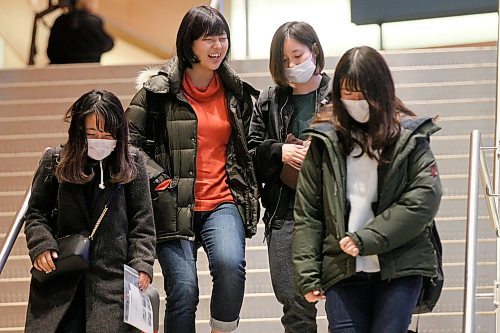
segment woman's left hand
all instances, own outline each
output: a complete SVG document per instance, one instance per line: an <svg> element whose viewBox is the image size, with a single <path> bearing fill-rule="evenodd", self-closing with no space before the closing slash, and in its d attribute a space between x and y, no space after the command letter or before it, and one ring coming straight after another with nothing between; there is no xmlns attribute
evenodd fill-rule
<svg viewBox="0 0 500 333"><path fill-rule="evenodd" d="M358 256L359 254L359 249L356 244L352 239L351 237L347 236L346 236L339 241L340 248L346 253L354 257Z"/></svg>
<svg viewBox="0 0 500 333"><path fill-rule="evenodd" d="M151 282L151 280L150 276L146 273L141 271L140 273L139 271L139 279L138 286L141 291L146 290Z"/></svg>

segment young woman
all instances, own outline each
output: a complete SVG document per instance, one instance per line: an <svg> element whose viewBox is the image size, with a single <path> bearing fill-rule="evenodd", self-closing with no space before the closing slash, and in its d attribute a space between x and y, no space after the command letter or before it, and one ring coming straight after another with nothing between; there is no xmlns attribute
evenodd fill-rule
<svg viewBox="0 0 500 333"><path fill-rule="evenodd" d="M264 90L261 94L254 110L251 123L249 146L254 159L258 179L262 186L262 203L266 210L263 218L266 225L266 235L271 276L274 292L278 300L283 306L283 315L281 320L286 332L297 333L317 332L315 305L307 302L295 291L292 270L292 259L291 244L293 223L293 209L295 194L294 184L308 148L308 142L304 130L308 128L313 118L317 115L320 105L328 101L332 82L331 78L322 72L324 65L324 54L316 33L310 25L304 22L287 22L278 28L271 43L269 69L277 86Z"/></svg>
<svg viewBox="0 0 500 333"><path fill-rule="evenodd" d="M89 235L106 205L108 209L90 242L90 268L86 271L57 276L42 283L32 277L26 323L26 332L136 332L134 328L123 322L123 265L128 265L140 272L139 288L146 289L153 277L155 231L150 197L142 195L150 189L145 164L135 149L128 149L128 129L122 105L115 95L106 91L95 90L81 96L68 110L66 118L70 123L68 140L62 149L51 148L45 152L34 177L31 196L25 218L25 232L30 257L36 270L48 273L57 270L58 246L57 239L66 235L81 234Z"/></svg>
<svg viewBox="0 0 500 333"><path fill-rule="evenodd" d="M196 261L200 243L207 254L213 283L210 311L212 332L230 332L237 328L244 293L245 279L245 238L254 235L259 216L258 189L246 141L253 104L251 95L256 93L252 87L240 80L226 62L231 42L228 24L219 12L209 6L200 6L189 10L180 24L176 39L177 55L143 83L143 87L134 97L126 114L130 122L133 142L149 154L148 163L150 172L157 238L157 255L163 272L167 302L164 327L167 332L195 332L195 314L199 296Z"/></svg>
<svg viewBox="0 0 500 333"><path fill-rule="evenodd" d="M333 115L330 124L322 123L308 132L312 140L298 180L295 208L295 223L293 235L293 262L299 289L308 301L313 302L326 297L326 308L329 324L329 332L374 332L397 333L406 332L420 294L423 278L437 276L437 254L430 240L429 230L438 209L442 192L436 162L429 145L429 136L439 129L430 118L416 118L395 95L394 83L389 68L381 55L372 48L364 46L351 49L342 56L336 68L333 85Z"/></svg>

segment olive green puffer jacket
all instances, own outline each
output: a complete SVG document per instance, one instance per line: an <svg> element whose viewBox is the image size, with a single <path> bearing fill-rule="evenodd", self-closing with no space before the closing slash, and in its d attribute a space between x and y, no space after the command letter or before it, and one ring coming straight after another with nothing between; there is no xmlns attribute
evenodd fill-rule
<svg viewBox="0 0 500 333"><path fill-rule="evenodd" d="M152 191L153 206L156 228L157 242L178 239L194 240L193 224L194 188L196 173L197 129L197 118L195 112L181 92L180 88L184 70L179 67L177 58L174 58L143 84L143 88L134 96L126 113L130 126L131 143L149 154L146 161L152 190L165 179L171 179L169 187L162 192ZM226 169L229 186L243 221L247 237L254 236L259 217L258 187L252 161L248 152L246 139L253 107L253 97L257 97L259 92L239 78L225 62L219 67L218 72L224 85L232 130L227 149ZM147 122L147 117L154 117L152 122Z"/></svg>
<svg viewBox="0 0 500 333"><path fill-rule="evenodd" d="M429 145L429 137L440 128L429 118L403 119L401 126L401 134L396 143L382 152L382 159L389 162L380 165L378 169L378 200L374 207L374 220L361 229L353 233L346 233L346 159L341 153L337 135L333 127L328 124L321 124L307 133L313 138L306 158L302 166L298 182L294 213L295 222L293 234L293 262L296 281L299 291L303 295L313 290L326 290L341 280L355 274L355 258L344 253L339 246L339 240L348 234L355 241L360 251L360 255L378 255L382 280L411 275L434 277L437 272L437 256L429 238L429 227L438 211L442 190L435 159Z"/></svg>

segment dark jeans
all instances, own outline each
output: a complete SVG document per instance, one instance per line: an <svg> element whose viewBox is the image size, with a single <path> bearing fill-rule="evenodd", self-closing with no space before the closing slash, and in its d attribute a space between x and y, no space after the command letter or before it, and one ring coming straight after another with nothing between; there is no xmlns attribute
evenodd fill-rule
<svg viewBox="0 0 500 333"><path fill-rule="evenodd" d="M387 281L381 281L379 273L366 273L360 272L355 275L336 284L326 291L326 309L330 333L406 333L411 320L412 313L418 300L422 284L422 276L411 276L394 279Z"/></svg>
<svg viewBox="0 0 500 333"><path fill-rule="evenodd" d="M208 212L195 212L193 223L198 240L203 246L208 258L210 273L212 277L213 285L210 308L211 314L210 325L215 329L225 332L232 332L238 327L239 315L243 301L245 282L245 236L244 227L237 208L234 204L222 204L212 211ZM195 314L199 299L199 293L196 262L197 258L197 242L185 240L173 240L157 244L157 256L162 269L167 300L164 322L164 328L166 332L195 333Z"/></svg>
<svg viewBox="0 0 500 333"><path fill-rule="evenodd" d="M292 247L293 215L289 214L281 229L273 229L267 237L268 253L272 284L275 295L277 299L283 306L283 314L281 321L286 333L317 333L316 314L317 312L315 304L308 302L296 291L293 278L292 257Z"/></svg>

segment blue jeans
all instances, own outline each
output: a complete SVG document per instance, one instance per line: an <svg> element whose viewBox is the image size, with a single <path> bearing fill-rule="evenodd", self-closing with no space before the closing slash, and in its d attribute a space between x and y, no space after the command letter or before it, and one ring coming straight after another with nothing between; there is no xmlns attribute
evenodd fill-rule
<svg viewBox="0 0 500 333"><path fill-rule="evenodd" d="M316 317L317 311L314 303L310 303L301 296L295 287L293 274L292 259L292 235L294 222L293 216L289 214L280 229L272 229L267 237L268 253L271 278L274 293L277 299L283 306L283 314L281 321L286 333L317 333Z"/></svg>
<svg viewBox="0 0 500 333"><path fill-rule="evenodd" d="M326 291L326 309L330 333L406 333L411 320L412 313L418 300L422 285L423 276L409 276L385 281L381 281L379 273L367 273L359 272L353 276L341 281Z"/></svg>
<svg viewBox="0 0 500 333"><path fill-rule="evenodd" d="M239 315L243 301L245 282L245 236L244 227L237 207L233 204L222 204L212 211L204 212L195 212L193 224L196 236L207 254L213 285L210 308L211 312L210 324L212 328L225 332L232 332L238 327ZM171 332L195 333L195 314L199 299L199 293L196 262L197 258L197 242L185 240L173 240L157 244L157 256L162 269L167 300L164 323L164 331Z"/></svg>

